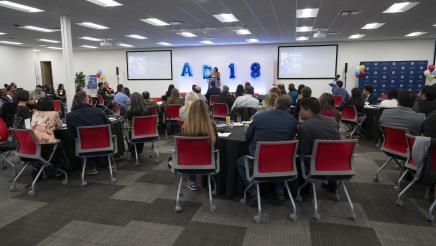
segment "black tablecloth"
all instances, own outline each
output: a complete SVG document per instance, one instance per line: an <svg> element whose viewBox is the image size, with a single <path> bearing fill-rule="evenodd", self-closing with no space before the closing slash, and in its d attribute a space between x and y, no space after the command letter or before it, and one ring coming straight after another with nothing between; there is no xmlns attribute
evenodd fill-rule
<svg viewBox="0 0 436 246"><path fill-rule="evenodd" d="M233 198L237 194L243 194L243 184L239 176L236 165L238 158L248 154L248 144L245 138L245 127L226 127L222 129L217 129L221 132L230 132L232 133L229 137L225 138L218 138L218 144L220 151L220 173L216 176L217 186L217 194L222 195L229 199Z"/></svg>
<svg viewBox="0 0 436 246"><path fill-rule="evenodd" d="M381 133L379 125L379 120L384 108L365 108L366 119L363 125L364 131L365 129L365 136L367 140L372 141L376 143L378 143L379 139L380 139Z"/></svg>

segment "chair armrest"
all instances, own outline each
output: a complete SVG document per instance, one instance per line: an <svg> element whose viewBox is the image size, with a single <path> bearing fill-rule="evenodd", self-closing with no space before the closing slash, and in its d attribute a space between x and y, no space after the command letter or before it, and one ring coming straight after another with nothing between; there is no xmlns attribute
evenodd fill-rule
<svg viewBox="0 0 436 246"><path fill-rule="evenodd" d="M243 157L244 159L245 168L246 176L247 180L250 182L253 178L250 174L249 164L248 160L255 160L255 158L251 156L247 155Z"/></svg>
<svg viewBox="0 0 436 246"><path fill-rule="evenodd" d="M310 157L312 156L308 156L300 155L300 165L301 169L302 177L306 180L308 176L307 177L305 166L304 158L306 157Z"/></svg>
<svg viewBox="0 0 436 246"><path fill-rule="evenodd" d="M114 154L118 153L118 148L117 137L116 135L112 135L112 138L114 146Z"/></svg>
<svg viewBox="0 0 436 246"><path fill-rule="evenodd" d="M218 174L220 171L220 154L219 150L215 149L217 150L214 150L214 153L216 153L216 161L215 159L216 165L216 169L215 173Z"/></svg>

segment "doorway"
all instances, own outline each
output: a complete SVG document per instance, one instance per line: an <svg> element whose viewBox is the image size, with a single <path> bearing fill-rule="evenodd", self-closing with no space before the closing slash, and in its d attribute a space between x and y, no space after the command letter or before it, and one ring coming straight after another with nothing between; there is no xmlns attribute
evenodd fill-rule
<svg viewBox="0 0 436 246"><path fill-rule="evenodd" d="M53 90L53 79L52 70L51 61L41 61L40 63L41 69L42 85L47 86L47 85L51 87Z"/></svg>

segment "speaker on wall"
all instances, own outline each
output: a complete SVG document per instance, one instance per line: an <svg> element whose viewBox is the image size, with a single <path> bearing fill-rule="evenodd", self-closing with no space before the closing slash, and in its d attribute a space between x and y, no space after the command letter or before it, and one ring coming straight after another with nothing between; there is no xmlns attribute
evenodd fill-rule
<svg viewBox="0 0 436 246"><path fill-rule="evenodd" d="M119 75L119 67L116 67L116 75Z"/></svg>
<svg viewBox="0 0 436 246"><path fill-rule="evenodd" d="M345 63L344 72L347 73L348 71L348 63Z"/></svg>

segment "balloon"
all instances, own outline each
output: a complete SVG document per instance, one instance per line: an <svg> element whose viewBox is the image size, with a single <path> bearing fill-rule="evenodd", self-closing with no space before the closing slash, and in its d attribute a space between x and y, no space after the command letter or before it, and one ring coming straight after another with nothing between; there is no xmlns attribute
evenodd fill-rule
<svg viewBox="0 0 436 246"><path fill-rule="evenodd" d="M364 65L360 65L359 69L360 67L360 71L362 71L362 73L365 69L365 66Z"/></svg>
<svg viewBox="0 0 436 246"><path fill-rule="evenodd" d="M98 73L101 74L103 73L103 70L101 69L99 69Z"/></svg>
<svg viewBox="0 0 436 246"><path fill-rule="evenodd" d="M98 78L100 78L101 74L99 73L97 73L96 76Z"/></svg>
<svg viewBox="0 0 436 246"><path fill-rule="evenodd" d="M436 75L436 68L432 73L435 77Z"/></svg>
<svg viewBox="0 0 436 246"><path fill-rule="evenodd" d="M434 79L434 75L432 74L431 74L426 78L430 81L432 81Z"/></svg>
<svg viewBox="0 0 436 246"><path fill-rule="evenodd" d="M426 77L430 75L432 73L428 70L426 70L425 69L424 74Z"/></svg>
<svg viewBox="0 0 436 246"><path fill-rule="evenodd" d="M428 68L430 72L433 72L435 69L435 65L429 65Z"/></svg>
<svg viewBox="0 0 436 246"><path fill-rule="evenodd" d="M355 76L358 77L359 77L360 73L361 73L360 69L356 69L355 72Z"/></svg>

